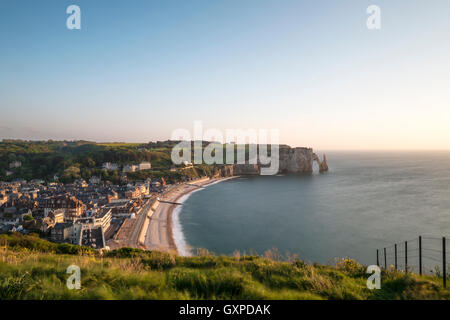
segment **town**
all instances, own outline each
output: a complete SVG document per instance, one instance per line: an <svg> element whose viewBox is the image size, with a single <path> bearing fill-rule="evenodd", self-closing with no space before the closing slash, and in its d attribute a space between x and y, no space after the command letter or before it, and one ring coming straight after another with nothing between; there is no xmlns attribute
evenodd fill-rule
<svg viewBox="0 0 450 320"><path fill-rule="evenodd" d="M48 240L58 243L67 243L91 247L97 249L106 249L124 246L136 247L137 235L142 227L137 221L142 212L146 211L151 204L168 189L164 177L116 185L108 181L102 181L100 177L93 176L87 181L80 179L76 180L72 183L48 182L38 179L27 181L20 179L15 179L10 182L0 182L0 233L14 232L27 233L37 233ZM150 162L143 162L137 165L120 165L113 163L105 163L101 166L104 171L116 171L121 170L123 177L129 172L152 169ZM20 162L11 162L10 169L21 166ZM119 237L125 241L120 242Z"/></svg>

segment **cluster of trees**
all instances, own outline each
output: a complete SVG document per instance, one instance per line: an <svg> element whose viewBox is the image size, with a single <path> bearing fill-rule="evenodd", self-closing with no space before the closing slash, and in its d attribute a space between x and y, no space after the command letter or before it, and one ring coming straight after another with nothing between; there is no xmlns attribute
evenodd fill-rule
<svg viewBox="0 0 450 320"><path fill-rule="evenodd" d="M143 180L149 178L165 177L168 182L172 182L204 175L210 175L213 171L212 166L203 165L191 170L185 170L181 173L170 171L172 165L171 156L172 147L176 145L179 141L170 141L152 142L145 144L117 143L103 144L86 141L35 141L13 140L2 140L0 144L0 180L9 181L19 177L27 180L38 179L49 181L53 180L55 174L59 176L59 181L67 183L82 178L87 180L93 176L99 176L104 180L108 180L118 184L120 180L120 173L116 171L110 172L101 171L102 164L106 162L116 163L120 165L127 164L137 164L144 161L152 162L152 170L143 171L127 174L130 180ZM15 161L21 161L20 167L10 169L9 164ZM7 172L13 173L7 176Z"/></svg>

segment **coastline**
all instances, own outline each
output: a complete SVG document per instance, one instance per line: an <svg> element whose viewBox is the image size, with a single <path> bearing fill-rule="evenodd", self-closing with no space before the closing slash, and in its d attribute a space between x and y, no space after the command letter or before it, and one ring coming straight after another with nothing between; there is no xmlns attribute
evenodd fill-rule
<svg viewBox="0 0 450 320"><path fill-rule="evenodd" d="M182 235L181 225L178 222L174 224L174 212L178 215L181 209L179 204L160 203L157 209L156 209L148 227L148 234L146 238L146 244L148 249L175 253L178 255L190 255ZM192 193L200 190L214 184L240 177L238 176L231 176L233 177L216 178L205 180L200 179L192 182L180 185L176 185L161 197L161 200L180 203L184 202ZM174 211L178 209L178 213ZM185 248L178 248L182 246Z"/></svg>

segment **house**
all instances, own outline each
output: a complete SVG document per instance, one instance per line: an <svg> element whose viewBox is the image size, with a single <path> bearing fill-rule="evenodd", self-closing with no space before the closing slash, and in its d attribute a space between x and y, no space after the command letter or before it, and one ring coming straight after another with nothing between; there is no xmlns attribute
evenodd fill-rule
<svg viewBox="0 0 450 320"><path fill-rule="evenodd" d="M143 195L148 195L150 191L150 189L148 184L139 184L135 186L139 189L139 190L142 196Z"/></svg>
<svg viewBox="0 0 450 320"><path fill-rule="evenodd" d="M89 183L92 184L99 184L101 182L101 178L96 176L92 176L89 180Z"/></svg>
<svg viewBox="0 0 450 320"><path fill-rule="evenodd" d="M105 205L105 208L113 210L112 211L112 216L116 218L120 218L129 217L134 213L136 207L138 207L143 204L142 203L140 199L134 200L130 200L121 199L113 201L110 203Z"/></svg>
<svg viewBox="0 0 450 320"><path fill-rule="evenodd" d="M152 187L155 188L159 188L161 186L161 182L156 180L153 180L152 183Z"/></svg>
<svg viewBox="0 0 450 320"><path fill-rule="evenodd" d="M50 218L48 217L46 217L41 220L40 232L46 233L50 230L55 226L55 222Z"/></svg>
<svg viewBox="0 0 450 320"><path fill-rule="evenodd" d="M140 196L141 193L140 192L138 188L134 187L135 188L130 188L129 190L125 191L124 195L126 199L134 199Z"/></svg>
<svg viewBox="0 0 450 320"><path fill-rule="evenodd" d="M108 230L110 226L112 218L112 209L105 209L96 214L94 224L95 226L99 226L103 228L104 231Z"/></svg>
<svg viewBox="0 0 450 320"><path fill-rule="evenodd" d="M119 165L115 163L105 162L107 163L103 163L102 168L105 171L115 171L119 170Z"/></svg>
<svg viewBox="0 0 450 320"><path fill-rule="evenodd" d="M74 221L75 225L75 229L80 224L84 225L85 226L89 226L92 228L97 227L101 227L106 231L110 226L112 218L112 210L111 208L107 208L98 212L94 215L89 217L85 217L79 218L78 219ZM77 232L79 231L78 229Z"/></svg>
<svg viewBox="0 0 450 320"><path fill-rule="evenodd" d="M69 222L65 223L58 223L52 228L51 233L51 237L50 239L55 242L61 243L66 242L72 242L73 235L74 231L74 227L72 222Z"/></svg>
<svg viewBox="0 0 450 320"><path fill-rule="evenodd" d="M18 168L22 166L22 165L21 161L14 161L10 163L9 166L10 169Z"/></svg>
<svg viewBox="0 0 450 320"><path fill-rule="evenodd" d="M112 190L109 192L108 193L106 197L107 197L107 203L109 203L113 200L114 200L118 199L118 193L116 191Z"/></svg>
<svg viewBox="0 0 450 320"><path fill-rule="evenodd" d="M140 172L142 170L150 170L151 168L151 163L149 162L143 162L139 164L139 168Z"/></svg>
<svg viewBox="0 0 450 320"><path fill-rule="evenodd" d="M48 216L49 212L55 209L64 209L64 215L66 220L72 220L80 216L84 213L85 207L82 201L78 199L74 196L70 196L66 194L61 196L51 196L44 198L39 201L39 208L44 211L44 217Z"/></svg>
<svg viewBox="0 0 450 320"><path fill-rule="evenodd" d="M123 173L135 172L136 171L139 169L139 166L135 165L132 165L128 164L123 166Z"/></svg>
<svg viewBox="0 0 450 320"><path fill-rule="evenodd" d="M74 185L78 188L87 188L88 186L87 182L85 180L81 179L78 179L74 181Z"/></svg>
<svg viewBox="0 0 450 320"><path fill-rule="evenodd" d="M50 211L47 217L51 219L55 224L58 223L63 223L64 221L64 213L65 213L64 209L58 209Z"/></svg>
<svg viewBox="0 0 450 320"><path fill-rule="evenodd" d="M17 208L14 206L10 207L8 207L4 208L4 213L10 214L14 214L17 213Z"/></svg>
<svg viewBox="0 0 450 320"><path fill-rule="evenodd" d="M1 206L8 201L8 197L4 194L2 195L0 195L0 206Z"/></svg>
<svg viewBox="0 0 450 320"><path fill-rule="evenodd" d="M20 222L20 215L15 213L5 212L4 213L0 215L0 225L13 226L18 226Z"/></svg>

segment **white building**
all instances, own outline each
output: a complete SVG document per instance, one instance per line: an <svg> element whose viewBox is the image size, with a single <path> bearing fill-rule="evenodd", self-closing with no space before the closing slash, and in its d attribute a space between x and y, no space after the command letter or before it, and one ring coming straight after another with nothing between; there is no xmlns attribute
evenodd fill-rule
<svg viewBox="0 0 450 320"><path fill-rule="evenodd" d="M139 170L150 170L151 168L151 163L149 162L143 162L139 164Z"/></svg>
<svg viewBox="0 0 450 320"><path fill-rule="evenodd" d="M110 226L112 218L112 210L110 209L106 209L99 212L97 212L94 216L79 218L75 221L75 224L82 224L86 226L86 224L90 228L102 227L105 232Z"/></svg>
<svg viewBox="0 0 450 320"><path fill-rule="evenodd" d="M105 171L115 171L119 170L119 165L115 163L105 162L107 163L103 163L102 168Z"/></svg>

